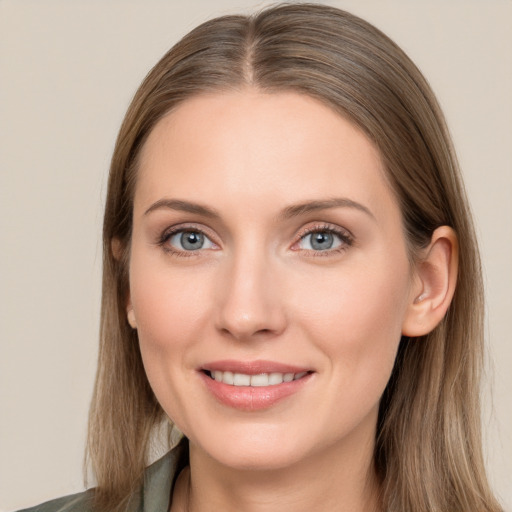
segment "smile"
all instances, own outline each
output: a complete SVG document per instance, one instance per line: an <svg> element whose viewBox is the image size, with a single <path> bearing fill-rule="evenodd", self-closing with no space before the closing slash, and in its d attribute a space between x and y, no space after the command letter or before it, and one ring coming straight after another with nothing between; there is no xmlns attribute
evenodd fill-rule
<svg viewBox="0 0 512 512"><path fill-rule="evenodd" d="M256 411L269 409L285 399L292 400L294 395L299 394L304 387L309 387L308 383L314 380L315 371L307 368L267 361L257 361L245 362L227 360L209 363L201 368L198 374L210 394L219 402L225 406L242 411Z"/></svg>
<svg viewBox="0 0 512 512"><path fill-rule="evenodd" d="M283 383L288 383L302 378L309 373L305 371L297 373L281 373L277 372L267 373L263 373L252 375L241 373L236 373L229 371L225 371L215 370L208 373L211 379L214 379L215 381L234 386L266 387L279 385Z"/></svg>

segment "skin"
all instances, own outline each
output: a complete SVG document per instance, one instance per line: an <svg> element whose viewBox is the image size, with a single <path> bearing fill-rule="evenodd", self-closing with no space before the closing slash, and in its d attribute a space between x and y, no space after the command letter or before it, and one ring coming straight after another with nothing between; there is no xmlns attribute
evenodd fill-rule
<svg viewBox="0 0 512 512"><path fill-rule="evenodd" d="M423 265L425 271L410 268L399 207L386 181L379 153L366 137L349 122L313 98L294 93L265 94L251 89L236 92L208 94L188 99L156 125L143 148L134 201L130 267L130 294L127 310L129 322L137 330L147 376L162 407L190 441L191 466L178 479L171 510L269 511L274 510L377 510L377 482L372 463L379 400L389 378L402 333L428 331L441 318L454 286L454 277L440 279L435 264L446 267L453 258L453 238L448 231L441 232L429 250L433 262ZM220 404L205 386L199 370L209 362L228 359L243 361L265 360L305 367L312 373L298 392L263 410L246 411ZM208 239L202 250L184 251L178 236L164 238L170 228L203 232ZM336 231L333 249L313 251L307 229L326 234L326 229ZM200 205L216 212L214 216L163 205L161 200L180 200ZM290 210L295 205L337 198L351 201L336 206ZM434 307L430 300L444 296Z"/></svg>

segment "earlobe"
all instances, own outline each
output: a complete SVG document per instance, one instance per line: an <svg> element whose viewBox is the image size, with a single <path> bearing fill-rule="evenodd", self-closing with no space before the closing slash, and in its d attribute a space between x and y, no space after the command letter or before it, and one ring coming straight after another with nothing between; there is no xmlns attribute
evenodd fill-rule
<svg viewBox="0 0 512 512"><path fill-rule="evenodd" d="M458 264L458 246L457 237L453 229L447 226L441 226L434 231L430 244L424 252L424 256L418 263L416 269L416 283L412 291L412 295L402 327L402 334L411 337L422 336L432 331L441 321L445 315L452 300L456 287Z"/></svg>
<svg viewBox="0 0 512 512"><path fill-rule="evenodd" d="M118 238L113 238L111 241L111 248L112 254L115 260L119 261L121 259L123 250L121 240Z"/></svg>
<svg viewBox="0 0 512 512"><path fill-rule="evenodd" d="M133 308L132 309L131 304L129 304L127 310L127 319L130 326L134 329L138 328L137 327L137 324Z"/></svg>

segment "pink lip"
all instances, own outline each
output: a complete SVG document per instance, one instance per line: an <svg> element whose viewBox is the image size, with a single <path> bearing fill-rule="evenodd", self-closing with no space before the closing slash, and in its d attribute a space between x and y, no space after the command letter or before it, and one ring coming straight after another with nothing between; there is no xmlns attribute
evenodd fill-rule
<svg viewBox="0 0 512 512"><path fill-rule="evenodd" d="M305 368L267 361L242 362L226 360L227 361L218 361L204 365L198 373L207 388L221 404L243 411L255 411L268 409L278 402L300 391L312 377L312 373L309 373L300 379L276 385L259 387L243 386L235 386L216 381L209 376L205 371L230 371L234 373L242 373L250 375L275 372L280 373L300 373L312 370Z"/></svg>
<svg viewBox="0 0 512 512"><path fill-rule="evenodd" d="M276 362L260 360L252 361L247 361L223 360L209 363L203 365L201 370L214 371L230 371L234 373L241 373L251 375L276 372L277 373L300 373L308 371L311 371L311 368L300 367Z"/></svg>

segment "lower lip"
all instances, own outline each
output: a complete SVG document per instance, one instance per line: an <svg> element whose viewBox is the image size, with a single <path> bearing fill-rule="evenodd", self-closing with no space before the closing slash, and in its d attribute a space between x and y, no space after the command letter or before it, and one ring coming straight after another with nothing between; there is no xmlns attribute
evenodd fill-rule
<svg viewBox="0 0 512 512"><path fill-rule="evenodd" d="M312 374L308 374L300 379L271 386L254 387L248 386L235 386L216 381L201 371L200 375L208 389L220 403L239 410L248 411L255 411L267 409L271 407L278 402L298 392L310 379Z"/></svg>

